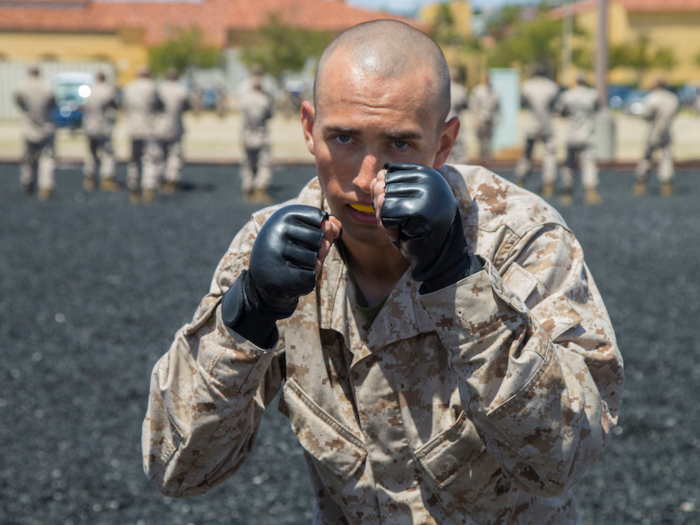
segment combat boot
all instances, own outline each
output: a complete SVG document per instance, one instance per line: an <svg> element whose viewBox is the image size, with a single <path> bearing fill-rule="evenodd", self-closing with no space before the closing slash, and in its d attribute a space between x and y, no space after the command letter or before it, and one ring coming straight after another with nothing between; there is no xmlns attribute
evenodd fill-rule
<svg viewBox="0 0 700 525"><path fill-rule="evenodd" d="M53 189L40 189L38 193L38 199L42 201L46 201L47 200L51 197L53 193Z"/></svg>
<svg viewBox="0 0 700 525"><path fill-rule="evenodd" d="M253 198L254 191L252 189L250 190L242 190L244 199L247 202L253 202L252 198Z"/></svg>
<svg viewBox="0 0 700 525"><path fill-rule="evenodd" d="M645 196L647 192L647 186L646 181L639 180L635 182L635 183L632 190L633 195L639 197Z"/></svg>
<svg viewBox="0 0 700 525"><path fill-rule="evenodd" d="M262 204L270 204L274 203L274 200L265 189L255 189L250 199L251 202Z"/></svg>
<svg viewBox="0 0 700 525"><path fill-rule="evenodd" d="M515 181L517 186L524 189L526 187L524 179L519 178Z"/></svg>
<svg viewBox="0 0 700 525"><path fill-rule="evenodd" d="M155 200L155 190L151 189L145 189L143 193L143 201L145 204L149 204L154 202Z"/></svg>
<svg viewBox="0 0 700 525"><path fill-rule="evenodd" d="M584 204L589 205L597 206L602 204L603 200L599 193L598 193L596 188L590 188L585 191L584 200Z"/></svg>
<svg viewBox="0 0 700 525"><path fill-rule="evenodd" d="M116 193L121 191L121 187L120 184L111 179L105 179L100 182L100 190L104 192L111 192Z"/></svg>
<svg viewBox="0 0 700 525"><path fill-rule="evenodd" d="M83 181L83 186L84 190L89 191L91 191L95 189L96 182L94 177L85 177Z"/></svg>
<svg viewBox="0 0 700 525"><path fill-rule="evenodd" d="M140 201L140 195L138 190L130 190L129 196L129 200L131 204L138 204Z"/></svg>
<svg viewBox="0 0 700 525"><path fill-rule="evenodd" d="M167 181L169 182L165 182L163 188L163 192L167 195L172 195L178 191L179 189L179 185L177 182L173 181Z"/></svg>
<svg viewBox="0 0 700 525"><path fill-rule="evenodd" d="M562 194L560 198L560 204L563 206L568 206L572 205L574 201L573 192L570 190L565 190Z"/></svg>
<svg viewBox="0 0 700 525"><path fill-rule="evenodd" d="M671 182L663 182L660 187L660 196L663 197L670 197L676 194L675 189L672 184Z"/></svg>
<svg viewBox="0 0 700 525"><path fill-rule="evenodd" d="M549 183L545 183L543 186L541 196L544 198L551 198L553 197L555 192L554 185L555 184Z"/></svg>

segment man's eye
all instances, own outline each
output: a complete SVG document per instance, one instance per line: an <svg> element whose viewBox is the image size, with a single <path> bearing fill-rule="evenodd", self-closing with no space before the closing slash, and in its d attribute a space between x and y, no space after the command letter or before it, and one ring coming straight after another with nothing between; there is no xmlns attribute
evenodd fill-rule
<svg viewBox="0 0 700 525"><path fill-rule="evenodd" d="M394 147L399 150L403 150L408 148L409 146L410 145L406 142L401 140L398 140L394 142Z"/></svg>
<svg viewBox="0 0 700 525"><path fill-rule="evenodd" d="M340 135L336 136L336 138L337 141L342 144L346 144L350 143L352 139L351 138L349 135Z"/></svg>

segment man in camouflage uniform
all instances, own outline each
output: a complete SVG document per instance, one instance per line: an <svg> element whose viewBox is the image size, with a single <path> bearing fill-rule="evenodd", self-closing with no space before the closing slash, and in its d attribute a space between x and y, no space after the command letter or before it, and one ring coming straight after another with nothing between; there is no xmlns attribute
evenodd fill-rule
<svg viewBox="0 0 700 525"><path fill-rule="evenodd" d="M500 108L500 98L497 92L491 87L489 75L486 75L484 83L478 84L472 89L469 101L470 109L473 115L477 138L479 142L481 159L490 159L492 154L491 145L494 127L497 123L498 115Z"/></svg>
<svg viewBox="0 0 700 525"><path fill-rule="evenodd" d="M569 205L573 203L573 192L575 184L575 175L580 163L582 171L582 184L585 190L584 202L589 205L600 205L603 201L597 190L598 182L598 170L595 141L595 118L599 103L597 91L589 86L586 81L585 75L581 74L577 79L577 86L562 93L558 99L554 110L567 118L569 126L567 136L567 157L565 166L561 169L562 179L562 194L560 202L564 205Z"/></svg>
<svg viewBox="0 0 700 525"><path fill-rule="evenodd" d="M55 159L54 140L55 126L52 113L56 106L56 102L50 86L41 79L39 69L35 66L28 68L28 78L17 86L15 93L15 101L22 111L22 133L24 141L24 151L20 164L20 181L26 193L31 195L34 191L38 175L39 199L46 200L52 195L55 185L54 171L55 167Z"/></svg>
<svg viewBox="0 0 700 525"><path fill-rule="evenodd" d="M656 149L661 149L661 157L658 169L658 177L660 184L660 195L667 198L674 194L673 182L674 170L674 161L672 147L671 126L679 107L679 100L676 94L669 90L662 79L657 79L652 90L644 99L644 109L643 118L650 122L649 133L643 157L637 166L636 173L637 180L633 188L634 195L639 196L645 195L647 190L647 179L652 167L652 158Z"/></svg>
<svg viewBox="0 0 700 525"><path fill-rule="evenodd" d="M190 108L190 101L187 89L178 81L179 75L176 69L170 68L166 74L166 79L158 87L158 97L162 104L162 111L158 117L156 125L156 138L159 149L158 154L158 172L163 173L164 189L165 194L174 194L179 188L181 179L182 159L183 152L182 141L184 130L182 114Z"/></svg>
<svg viewBox="0 0 700 525"><path fill-rule="evenodd" d="M313 523L380 524L581 523L571 489L603 451L617 420L622 394L622 363L610 321L580 246L558 213L544 201L481 167L444 165L459 132L459 118L444 121L449 111L449 72L439 47L422 33L400 22L384 20L358 25L336 37L320 58L312 103L303 102L301 123L318 172L293 202L260 210L237 235L216 269L210 292L154 369L142 440L145 473L165 495L188 496L203 493L230 477L251 452L263 413L281 388L280 406L304 448L315 496Z"/></svg>
<svg viewBox="0 0 700 525"><path fill-rule="evenodd" d="M100 186L101 191L116 192L121 190L120 185L114 181L116 165L112 142L112 134L116 118L117 102L115 88L107 83L105 73L99 72L96 78L96 83L91 87L91 91L84 104L83 130L87 138L87 145L84 163L84 188L89 191L95 188L98 162L100 165Z"/></svg>
<svg viewBox="0 0 700 525"><path fill-rule="evenodd" d="M127 168L127 184L130 191L129 199L133 203L138 203L140 199L140 190L143 189L143 202L148 203L155 201L155 193L157 186L157 175L156 162L158 155L158 147L155 141L154 132L154 123L155 113L160 109L161 103L158 96L156 84L150 77L149 69L141 67L138 72L138 77L123 88L123 105L127 118L127 128L131 143L131 153Z"/></svg>
<svg viewBox="0 0 700 525"><path fill-rule="evenodd" d="M451 98L450 112L447 118L448 120L455 116L460 116L462 112L468 108L468 100L467 91L463 84L463 79L460 71L455 68L450 68L450 76L451 80L450 89L450 100ZM466 133L462 133L455 143L449 157L448 162L456 164L468 164L468 150L465 141Z"/></svg>
<svg viewBox="0 0 700 525"><path fill-rule="evenodd" d="M554 187L557 176L556 145L552 123L552 110L560 91L559 86L546 76L546 69L539 64L535 69L532 77L523 83L521 98L522 106L529 109L529 120L526 127L526 140L523 155L515 169L515 174L518 185L525 188L525 181L532 169L532 154L535 143L540 140L544 146L544 150L542 158L542 197L549 198L554 195Z"/></svg>
<svg viewBox="0 0 700 525"><path fill-rule="evenodd" d="M240 109L243 121L242 140L245 153L244 161L241 170L241 189L247 201L265 204L269 204L274 201L267 191L272 179L272 160L269 137L267 127L267 121L273 117L274 103L272 96L266 92L263 86L263 69L257 66L253 69L249 85L245 87L240 96Z"/></svg>

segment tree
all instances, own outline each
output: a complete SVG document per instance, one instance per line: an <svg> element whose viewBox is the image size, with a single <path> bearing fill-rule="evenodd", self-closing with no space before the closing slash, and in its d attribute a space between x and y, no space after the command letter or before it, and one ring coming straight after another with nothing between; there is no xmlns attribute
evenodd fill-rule
<svg viewBox="0 0 700 525"><path fill-rule="evenodd" d="M176 29L172 31L170 37L160 44L148 49L148 60L149 68L154 75L162 74L173 66L181 75L191 68L211 68L221 64L223 60L222 51L215 46L206 44L203 29L196 27L185 29Z"/></svg>
<svg viewBox="0 0 700 525"><path fill-rule="evenodd" d="M261 44L243 49L241 56L243 63L249 67L258 64L264 68L267 74L273 75L279 82L285 73L302 71L308 58L319 58L323 51L334 37L326 33L313 32L290 26L284 23L278 13L272 13L266 26L260 30L263 40Z"/></svg>
<svg viewBox="0 0 700 525"><path fill-rule="evenodd" d="M516 65L524 69L541 63L555 78L561 62L563 21L552 19L546 11L546 4L541 4L539 14L532 20L527 22L511 20L516 11L511 9L508 15L510 22L506 30L501 30L503 35L497 42L492 51L489 58L489 66L494 67L511 67ZM572 60L575 65L583 69L592 69L592 54L587 49L588 34L575 23L572 31L577 43L572 50Z"/></svg>
<svg viewBox="0 0 700 525"><path fill-rule="evenodd" d="M676 60L673 52L670 48L662 47L652 49L651 42L648 36L641 35L634 41L611 46L610 53L610 69L627 68L634 70L636 74L636 84L640 85L645 75L652 69L661 69L667 71L673 68L676 64Z"/></svg>

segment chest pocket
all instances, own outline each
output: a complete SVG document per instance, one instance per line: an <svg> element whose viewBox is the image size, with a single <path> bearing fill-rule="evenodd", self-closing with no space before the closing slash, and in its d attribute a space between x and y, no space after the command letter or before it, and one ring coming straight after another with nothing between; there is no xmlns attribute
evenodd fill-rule
<svg viewBox="0 0 700 525"><path fill-rule="evenodd" d="M304 449L323 465L337 476L345 480L351 477L365 460L366 452L363 442L326 412L304 392L294 379L288 379L285 383L279 405L279 409L290 421L294 431Z"/></svg>

